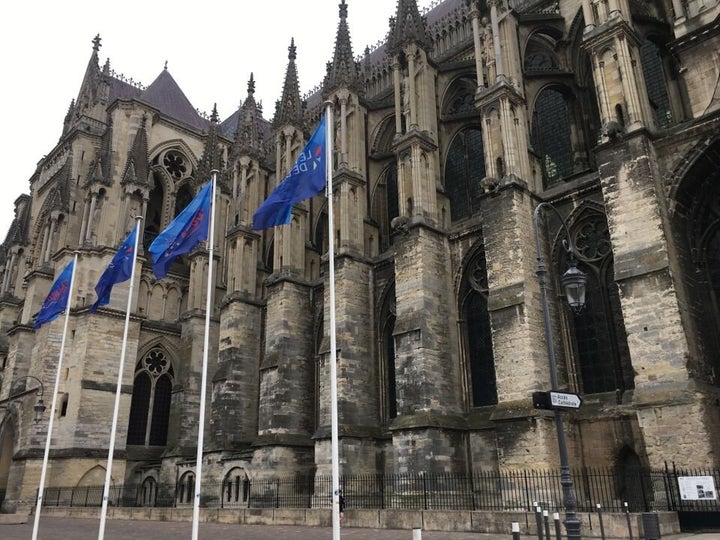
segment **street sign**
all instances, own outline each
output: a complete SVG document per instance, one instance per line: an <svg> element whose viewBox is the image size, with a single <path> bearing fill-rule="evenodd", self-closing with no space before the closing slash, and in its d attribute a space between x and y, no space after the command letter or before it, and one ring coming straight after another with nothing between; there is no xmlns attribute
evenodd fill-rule
<svg viewBox="0 0 720 540"><path fill-rule="evenodd" d="M578 394L553 391L537 391L532 394L533 407L536 409L551 410L575 410L579 409L582 403L582 399Z"/></svg>
<svg viewBox="0 0 720 540"><path fill-rule="evenodd" d="M554 391L550 391L549 394L551 407L559 409L569 409L574 410L579 409L582 403L582 399L579 395L572 393L567 393Z"/></svg>

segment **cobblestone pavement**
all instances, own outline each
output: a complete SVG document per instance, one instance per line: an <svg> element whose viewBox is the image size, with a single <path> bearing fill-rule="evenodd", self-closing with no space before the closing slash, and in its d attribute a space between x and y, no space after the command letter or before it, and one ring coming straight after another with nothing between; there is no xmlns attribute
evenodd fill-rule
<svg viewBox="0 0 720 540"><path fill-rule="evenodd" d="M332 529L324 527L279 526L202 523L199 526L199 538L205 540L223 540L227 539L250 540L332 540ZM105 536L106 540L179 540L191 537L192 524L188 522L117 520L109 519L106 525ZM93 519L41 517L38 540L90 540L98 537L99 520ZM387 530L352 528L343 528L341 532L341 540L413 540L412 530ZM432 531L422 531L422 540L494 540L511 539L511 535L497 535L470 533L456 533ZM0 540L28 540L32 535L33 523L30 519L27 523L0 525ZM663 540L720 540L720 532L707 534L690 534L663 536ZM534 540L533 536L522 536L523 540Z"/></svg>
<svg viewBox="0 0 720 540"><path fill-rule="evenodd" d="M199 523L199 538L205 540L237 539L242 540L332 540L332 528L323 527L278 526L208 523ZM131 520L107 520L105 534L106 540L179 540L191 537L192 526L190 522L136 521ZM99 520L89 519L41 517L38 540L85 540L96 539L98 534ZM413 534L411 530L387 530L352 528L342 528L341 533L341 540L412 540ZM423 531L421 540L488 540L499 537L495 535L468 533L454 533ZM27 523L16 525L0 525L0 540L26 540L31 538L33 525L32 520Z"/></svg>

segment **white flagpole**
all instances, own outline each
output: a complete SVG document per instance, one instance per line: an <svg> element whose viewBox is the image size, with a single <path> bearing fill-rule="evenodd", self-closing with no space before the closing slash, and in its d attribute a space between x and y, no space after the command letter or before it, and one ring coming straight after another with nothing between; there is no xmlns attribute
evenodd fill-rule
<svg viewBox="0 0 720 540"><path fill-rule="evenodd" d="M110 485L112 476L112 469L117 425L118 419L126 350L133 289L134 285L135 270L140 234L140 228L141 216L136 216L135 235L135 240L127 303L124 329L119 366L112 424L110 438L103 496L99 530L98 535L98 540L103 540L104 536L108 503Z"/></svg>
<svg viewBox="0 0 720 540"><path fill-rule="evenodd" d="M195 492L194 500L192 530L192 540L198 540L199 513L201 493L202 471L202 462L204 439L204 430L207 372L210 322L212 304L213 278L214 236L216 182L217 170L212 170L212 196L210 208L210 224L208 244L209 262L207 284L206 312L204 338L200 401L196 465Z"/></svg>
<svg viewBox="0 0 720 540"><path fill-rule="evenodd" d="M334 229L333 206L333 125L332 102L326 102L326 193L328 202L329 248L329 280L330 320L329 326L330 336L330 373L331 407L331 444L332 466L332 490L333 494L332 517L333 540L340 540L340 525L339 498L340 494L339 477L339 471L337 389L336 342L335 295L334 272Z"/></svg>
<svg viewBox="0 0 720 540"><path fill-rule="evenodd" d="M65 318L61 345L56 372L56 376L51 406L49 412L49 420L39 486L33 526L32 540L37 540L37 536L39 527L39 521L42 505L49 454L53 424L58 393L61 369L64 353L71 305L78 259L78 253L76 250L74 254L73 271L71 275L70 286L65 312Z"/></svg>

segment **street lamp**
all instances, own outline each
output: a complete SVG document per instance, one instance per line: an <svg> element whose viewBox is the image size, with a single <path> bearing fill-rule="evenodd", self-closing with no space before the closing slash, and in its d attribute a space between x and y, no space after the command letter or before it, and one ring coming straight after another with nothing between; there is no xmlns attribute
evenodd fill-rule
<svg viewBox="0 0 720 540"><path fill-rule="evenodd" d="M576 312L582 310L585 304L585 294L587 277L578 267L573 244L567 225L558 210L548 202L541 202L535 209L533 217L537 254L537 266L536 273L540 287L543 313L545 337L548 355L551 386L551 391L558 391L557 367L554 349L547 296L547 270L542 253L538 224L540 212L544 207L552 210L560 220L567 239L563 243L567 253L569 268L561 278L561 282L569 305ZM565 524L568 540L580 540L580 521L576 515L577 507L573 489L573 479L570 471L567 446L561 411L554 409L554 416L557 434L561 475L561 484L563 491L563 502L565 510Z"/></svg>
<svg viewBox="0 0 720 540"><path fill-rule="evenodd" d="M0 405L10 402L22 396L33 392L37 392L38 399L33 407L34 413L34 423L38 423L42 420L46 407L43 400L44 390L44 385L40 379L31 375L19 377L18 380L29 379L33 379L38 383L38 387L23 391L9 397L3 400L0 400Z"/></svg>

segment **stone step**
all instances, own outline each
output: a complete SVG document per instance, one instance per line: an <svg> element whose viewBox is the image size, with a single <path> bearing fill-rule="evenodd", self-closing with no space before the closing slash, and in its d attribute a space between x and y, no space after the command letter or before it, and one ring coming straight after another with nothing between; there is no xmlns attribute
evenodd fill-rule
<svg viewBox="0 0 720 540"><path fill-rule="evenodd" d="M28 522L29 516L28 514L15 513L13 514L0 514L0 525L23 524Z"/></svg>

